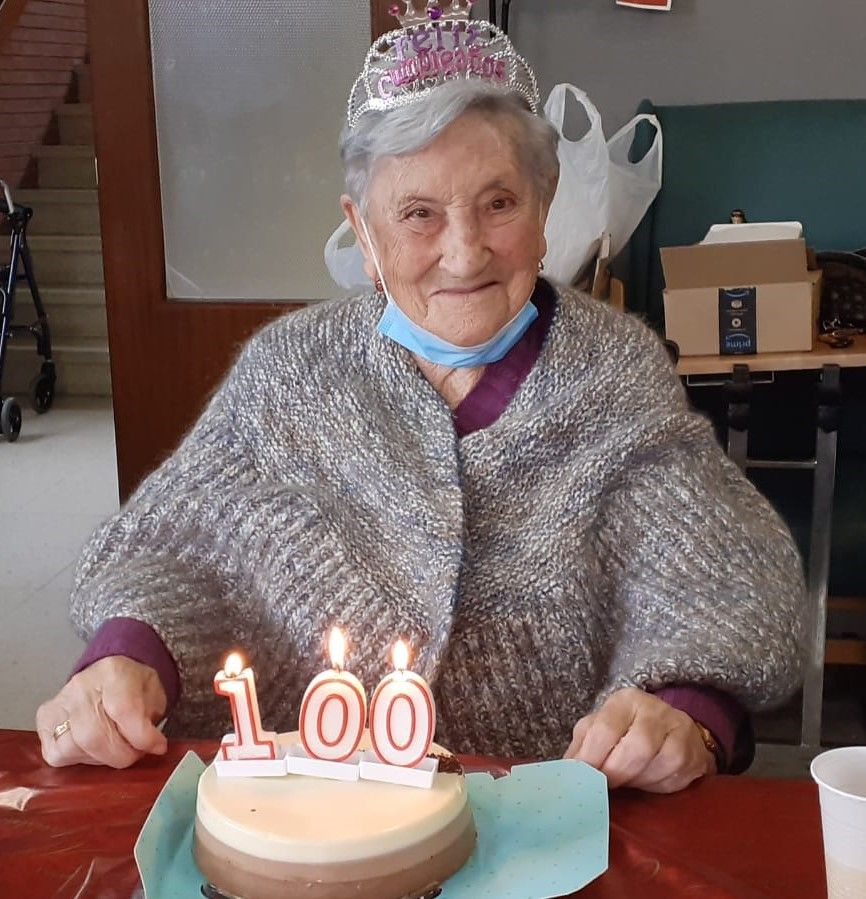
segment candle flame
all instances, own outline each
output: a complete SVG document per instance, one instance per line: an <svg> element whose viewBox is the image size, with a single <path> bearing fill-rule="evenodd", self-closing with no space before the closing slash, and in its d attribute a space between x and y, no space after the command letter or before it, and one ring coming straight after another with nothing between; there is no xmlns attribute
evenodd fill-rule
<svg viewBox="0 0 866 899"><path fill-rule="evenodd" d="M237 677L242 672L244 665L243 658L239 653L233 652L227 658L224 665L224 670L227 677Z"/></svg>
<svg viewBox="0 0 866 899"><path fill-rule="evenodd" d="M408 668L409 664L409 649L407 645L402 639L398 639L394 646L392 656L394 665L397 670L402 671Z"/></svg>
<svg viewBox="0 0 866 899"><path fill-rule="evenodd" d="M329 642L329 653L332 666L336 669L341 669L344 667L346 646L345 636L339 627L333 627L330 633Z"/></svg>

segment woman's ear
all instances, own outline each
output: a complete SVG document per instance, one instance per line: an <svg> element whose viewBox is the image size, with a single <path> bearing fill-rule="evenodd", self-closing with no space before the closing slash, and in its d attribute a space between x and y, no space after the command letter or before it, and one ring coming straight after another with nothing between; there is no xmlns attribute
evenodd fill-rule
<svg viewBox="0 0 866 899"><path fill-rule="evenodd" d="M541 233L540 256L543 259L547 251L547 243L545 237L546 222L554 199L559 180L559 171L553 180L546 197L540 201L540 229Z"/></svg>
<svg viewBox="0 0 866 899"><path fill-rule="evenodd" d="M369 278L375 283L379 275L363 228L361 224L361 212L348 194L343 194L340 199L341 204L344 214L355 234L357 242L365 259L364 269Z"/></svg>
<svg viewBox="0 0 866 899"><path fill-rule="evenodd" d="M546 222L549 209L549 205L542 207L539 226L539 244L538 246L539 260L543 260L547 253L548 245L545 233Z"/></svg>

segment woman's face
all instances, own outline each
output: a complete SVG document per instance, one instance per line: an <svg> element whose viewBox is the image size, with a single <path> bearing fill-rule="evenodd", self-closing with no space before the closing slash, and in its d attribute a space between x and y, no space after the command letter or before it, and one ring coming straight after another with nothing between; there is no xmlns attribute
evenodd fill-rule
<svg viewBox="0 0 866 899"><path fill-rule="evenodd" d="M386 285L398 306L413 321L451 343L470 347L486 341L519 312L532 293L538 272L538 262L545 255L544 224L547 213L528 174L522 170L508 131L476 112L468 112L453 122L429 145L414 155L385 157L377 162L368 186L367 225ZM374 281L377 273L357 209L347 195L341 201L366 257L366 271Z"/></svg>

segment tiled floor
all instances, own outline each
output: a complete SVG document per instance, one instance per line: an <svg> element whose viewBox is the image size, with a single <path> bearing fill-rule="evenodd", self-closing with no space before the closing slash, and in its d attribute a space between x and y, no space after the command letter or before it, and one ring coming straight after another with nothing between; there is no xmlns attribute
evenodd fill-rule
<svg viewBox="0 0 866 899"><path fill-rule="evenodd" d="M25 408L21 436L15 444L0 442L0 681L15 688L4 690L0 699L0 727L32 729L35 707L63 683L82 646L67 620L67 602L73 574L73 564L88 536L118 505L113 419L110 399L58 398L49 413L39 416Z"/></svg>
<svg viewBox="0 0 866 899"><path fill-rule="evenodd" d="M37 703L52 694L65 679L82 646L67 621L67 601L76 557L93 529L118 507L112 410L109 399L59 399L53 409L42 417L26 411L22 434L17 444L0 444L0 682L16 685L14 690L0 693L0 727L31 728ZM827 744L866 743L866 669L832 669L827 678L824 737ZM786 708L760 718L755 727L764 744L797 743L800 713L796 699ZM779 776L806 776L809 762L797 753L767 745L760 752L752 773Z"/></svg>

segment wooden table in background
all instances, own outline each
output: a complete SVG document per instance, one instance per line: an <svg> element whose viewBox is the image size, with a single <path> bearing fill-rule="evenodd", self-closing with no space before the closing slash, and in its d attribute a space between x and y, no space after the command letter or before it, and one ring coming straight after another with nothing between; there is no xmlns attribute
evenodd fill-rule
<svg viewBox="0 0 866 899"><path fill-rule="evenodd" d="M842 349L833 349L819 340L815 349L810 352L760 353L754 355L700 356L681 357L677 364L677 373L683 376L691 376L721 374L730 374L735 364L747 364L751 373L817 370L828 364L843 367L866 367L866 334L854 336L852 345Z"/></svg>
<svg viewBox="0 0 866 899"><path fill-rule="evenodd" d="M580 892L579 899L820 899L826 895L817 792L811 782L715 777L670 797L622 791L611 797L610 870ZM30 732L0 730L0 895L6 899L129 899L139 886L132 850L138 833L162 785L188 748L209 759L218 742L173 742L166 757L148 759L125 771L83 766L55 770L42 763L36 736ZM464 758L467 770L505 771L509 763L496 759Z"/></svg>

